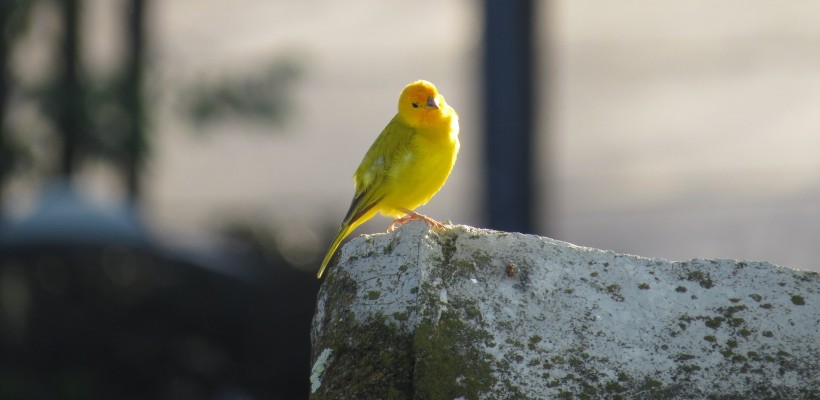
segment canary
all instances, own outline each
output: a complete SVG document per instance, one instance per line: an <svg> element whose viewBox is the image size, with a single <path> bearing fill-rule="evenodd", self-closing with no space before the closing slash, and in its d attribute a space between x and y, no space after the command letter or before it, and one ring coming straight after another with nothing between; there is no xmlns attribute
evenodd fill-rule
<svg viewBox="0 0 820 400"><path fill-rule="evenodd" d="M399 98L397 113L372 144L354 174L355 191L353 199L339 231L327 252L316 276L320 279L342 240L360 225L378 213L395 218L389 229L410 220L421 219L436 227L444 227L439 223L412 210L426 203L441 189L455 164L460 145L458 140L459 126L457 113L449 106L433 84L422 79L411 83L404 88Z"/></svg>

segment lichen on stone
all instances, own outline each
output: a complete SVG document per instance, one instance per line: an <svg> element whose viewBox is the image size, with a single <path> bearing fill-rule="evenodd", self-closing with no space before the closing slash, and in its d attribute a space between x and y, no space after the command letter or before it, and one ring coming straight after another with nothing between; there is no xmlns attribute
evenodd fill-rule
<svg viewBox="0 0 820 400"><path fill-rule="evenodd" d="M320 295L314 327L314 361L326 349L332 351L314 398L377 398L451 399L542 398L584 399L681 398L818 398L820 385L815 372L820 366L817 344L816 311L812 306L820 300L819 276L762 263L727 260L696 260L676 262L617 254L527 235L482 230L459 226L433 232L426 224L410 222L391 234L373 235L344 246L338 267L331 270ZM509 264L515 265L515 274L507 273Z"/></svg>

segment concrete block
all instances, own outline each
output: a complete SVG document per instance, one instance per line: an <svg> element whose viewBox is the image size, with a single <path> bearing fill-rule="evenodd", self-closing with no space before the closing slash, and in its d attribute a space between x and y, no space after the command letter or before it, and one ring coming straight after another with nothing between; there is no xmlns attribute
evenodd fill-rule
<svg viewBox="0 0 820 400"><path fill-rule="evenodd" d="M391 233L362 236L347 244L320 291L312 332L313 343L311 397L315 399L439 399L656 398L660 399L727 398L820 398L820 279L817 273L799 271L766 263L729 260L695 260L678 262L634 256L578 246L543 237L455 226L437 233L421 222L412 222Z"/></svg>

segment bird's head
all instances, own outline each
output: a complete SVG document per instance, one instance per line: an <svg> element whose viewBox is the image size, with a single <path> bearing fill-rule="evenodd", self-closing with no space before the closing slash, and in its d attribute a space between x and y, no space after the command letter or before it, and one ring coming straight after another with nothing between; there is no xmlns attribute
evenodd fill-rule
<svg viewBox="0 0 820 400"><path fill-rule="evenodd" d="M419 128L433 125L444 122L445 117L449 115L450 109L443 97L432 83L422 80L418 80L406 86L401 93L398 106L399 115L402 120L410 126Z"/></svg>

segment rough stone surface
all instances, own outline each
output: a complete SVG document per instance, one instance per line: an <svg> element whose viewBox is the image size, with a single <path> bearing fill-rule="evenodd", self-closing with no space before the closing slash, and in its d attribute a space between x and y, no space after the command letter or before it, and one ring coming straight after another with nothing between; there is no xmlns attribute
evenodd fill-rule
<svg viewBox="0 0 820 400"><path fill-rule="evenodd" d="M413 222L392 233L359 237L343 248L338 264L332 267L320 292L313 327L312 399L463 399L622 398L692 399L820 398L820 279L817 273L798 271L765 263L728 260L698 260L670 262L581 247L543 237L454 226L440 232L430 231L425 223Z"/></svg>

